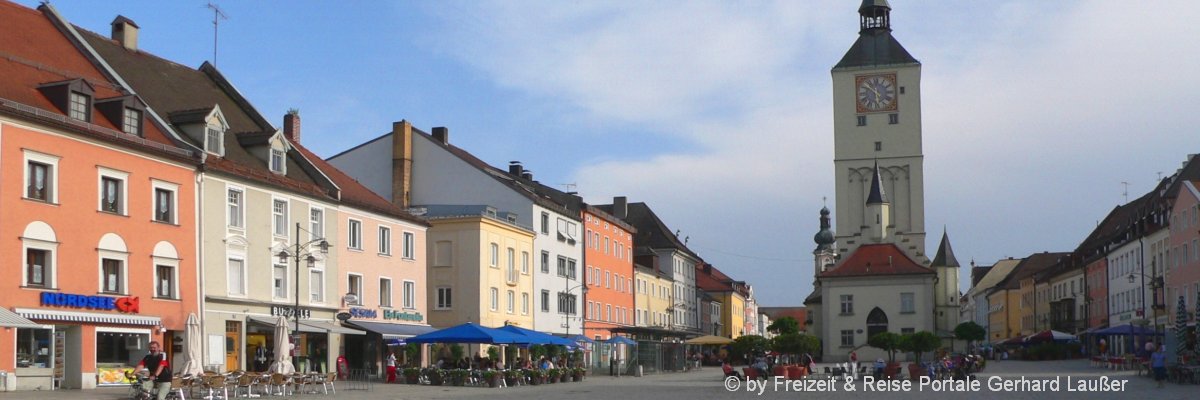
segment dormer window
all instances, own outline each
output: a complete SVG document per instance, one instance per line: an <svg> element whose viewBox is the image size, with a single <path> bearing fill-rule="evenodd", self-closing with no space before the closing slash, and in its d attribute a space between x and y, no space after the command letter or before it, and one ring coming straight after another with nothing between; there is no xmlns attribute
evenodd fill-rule
<svg viewBox="0 0 1200 400"><path fill-rule="evenodd" d="M69 95L69 117L82 121L90 122L90 108L89 106L90 96L80 92L72 91Z"/></svg>
<svg viewBox="0 0 1200 400"><path fill-rule="evenodd" d="M126 134L141 136L141 127L142 115L141 111L131 108L125 108L123 112L123 118L122 129Z"/></svg>
<svg viewBox="0 0 1200 400"><path fill-rule="evenodd" d="M205 149L207 152L219 155L223 155L223 149L222 132L217 127L209 126L205 128Z"/></svg>
<svg viewBox="0 0 1200 400"><path fill-rule="evenodd" d="M271 149L270 162L270 167L271 171L280 174L285 174L285 165L284 158L285 154L284 150L280 149L275 149Z"/></svg>

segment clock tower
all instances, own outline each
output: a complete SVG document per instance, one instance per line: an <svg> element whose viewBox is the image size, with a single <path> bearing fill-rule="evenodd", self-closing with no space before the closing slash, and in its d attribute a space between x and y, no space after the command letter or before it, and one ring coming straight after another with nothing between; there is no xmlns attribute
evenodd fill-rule
<svg viewBox="0 0 1200 400"><path fill-rule="evenodd" d="M891 34L890 6L886 0L864 0L859 8L860 28L858 39L831 71L833 83L835 190L837 254L849 254L862 244L893 243L915 260L928 265L929 261L925 251L920 85L921 64L907 52ZM876 221L878 213L870 213L872 189L876 184L888 197L890 212L882 214L886 221Z"/></svg>

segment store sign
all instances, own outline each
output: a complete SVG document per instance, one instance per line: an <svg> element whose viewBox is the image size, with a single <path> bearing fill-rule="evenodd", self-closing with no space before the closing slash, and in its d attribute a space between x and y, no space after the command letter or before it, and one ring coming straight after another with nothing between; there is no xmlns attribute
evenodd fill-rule
<svg viewBox="0 0 1200 400"><path fill-rule="evenodd" d="M82 308L98 310L115 310L124 313L140 313L139 297L117 297L95 296L80 295L63 293L43 292L41 295L41 305L46 306L76 308Z"/></svg>
<svg viewBox="0 0 1200 400"><path fill-rule="evenodd" d="M389 310L385 310L384 313L383 318L389 320L394 320L413 321L418 322L423 321L423 316L418 312L404 312Z"/></svg>
<svg viewBox="0 0 1200 400"><path fill-rule="evenodd" d="M297 309L293 307L279 306L271 306L271 316L281 316L289 318L295 317ZM303 319L309 319L311 316L311 310L301 308L299 311L299 317Z"/></svg>
<svg viewBox="0 0 1200 400"><path fill-rule="evenodd" d="M378 318L378 312L372 309L358 308L350 308L349 311L353 318L367 318L371 319Z"/></svg>

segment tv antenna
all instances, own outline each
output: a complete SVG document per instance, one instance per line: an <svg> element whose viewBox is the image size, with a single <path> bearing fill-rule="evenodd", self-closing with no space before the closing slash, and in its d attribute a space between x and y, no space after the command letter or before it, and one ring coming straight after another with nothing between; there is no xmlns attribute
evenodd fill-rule
<svg viewBox="0 0 1200 400"><path fill-rule="evenodd" d="M565 190L566 188L566 192L572 192L572 193L576 191L577 185L576 183L560 183L559 185L564 187Z"/></svg>
<svg viewBox="0 0 1200 400"><path fill-rule="evenodd" d="M1123 186L1123 191L1124 203L1127 204L1128 202L1128 189L1129 183L1125 181L1120 182Z"/></svg>
<svg viewBox="0 0 1200 400"><path fill-rule="evenodd" d="M217 62L217 53L218 35L219 21L223 19L228 19L227 15L216 5L210 2L205 6L213 11L214 15L213 19L214 33L214 42L212 63L215 68Z"/></svg>

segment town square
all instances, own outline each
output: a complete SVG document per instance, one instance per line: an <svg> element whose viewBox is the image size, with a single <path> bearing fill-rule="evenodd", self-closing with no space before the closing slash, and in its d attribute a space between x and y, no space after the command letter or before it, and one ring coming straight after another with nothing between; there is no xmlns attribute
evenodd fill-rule
<svg viewBox="0 0 1200 400"><path fill-rule="evenodd" d="M1117 2L818 0L797 2L411 1L314 2L0 0L0 285L0 400L8 399L461 398L962 398L1194 398L1200 385L1200 135L1200 98L1200 46L1190 42L1200 10L1181 1Z"/></svg>

